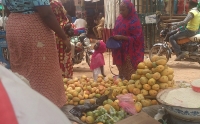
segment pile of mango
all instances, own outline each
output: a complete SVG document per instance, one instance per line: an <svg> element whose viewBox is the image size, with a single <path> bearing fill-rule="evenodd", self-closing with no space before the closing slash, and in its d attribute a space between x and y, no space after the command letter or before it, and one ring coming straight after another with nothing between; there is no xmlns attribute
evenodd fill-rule
<svg viewBox="0 0 200 124"><path fill-rule="evenodd" d="M90 103L95 104L95 99L93 98L98 98L103 95L104 95L105 92L108 86L109 87L111 86L107 84L106 85L101 74L100 76L99 74L97 82L94 81L94 79L90 79L84 75L79 78L68 79L66 78L63 79L65 89L65 93L67 98L68 99L67 104L74 105L81 105L85 103L85 99L89 99Z"/></svg>
<svg viewBox="0 0 200 124"><path fill-rule="evenodd" d="M136 99L135 97L135 102L141 102L137 104L139 105L146 106L153 104L158 104L154 101L152 101L148 99L143 99L147 96L150 96L155 97L158 93L160 90L175 86L174 85L174 81L173 79L174 75L174 70L166 65L167 61L166 57L162 56L158 56L154 55L151 62L150 59L143 60L145 61L139 63L137 67L136 73L131 75L131 80L126 80L118 79L114 80L113 77L107 77L105 78L101 75L98 76L97 81L94 81L94 79L91 79L85 76L84 75L79 78L68 79L66 78L63 79L65 89L65 93L67 98L68 99L67 104L74 105L82 105L84 104L86 99L88 100L89 98L90 103L95 104L95 98L98 98L104 95L108 95L110 100L116 100L116 96L120 94L134 93L133 94L138 97Z"/></svg>
<svg viewBox="0 0 200 124"><path fill-rule="evenodd" d="M147 59L143 61L145 62L140 62L137 67L136 73L131 76L131 81L128 81L134 83L129 85L128 86L129 92L131 92L136 95L141 94L142 94L145 96L156 96L160 90L169 88L174 86L174 81L173 79L174 75L174 70L166 65L167 61L166 57L164 56L160 56L154 55L151 62L150 59Z"/></svg>

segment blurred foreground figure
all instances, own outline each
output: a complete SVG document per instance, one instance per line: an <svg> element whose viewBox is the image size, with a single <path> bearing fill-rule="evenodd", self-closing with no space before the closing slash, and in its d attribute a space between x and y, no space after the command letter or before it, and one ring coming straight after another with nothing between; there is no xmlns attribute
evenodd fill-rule
<svg viewBox="0 0 200 124"><path fill-rule="evenodd" d="M23 82L20 78L13 73L2 66L0 64L0 99L1 103L0 108L0 124L71 124L71 123L61 110L54 104L34 90L30 88L30 86L26 84L28 83Z"/></svg>

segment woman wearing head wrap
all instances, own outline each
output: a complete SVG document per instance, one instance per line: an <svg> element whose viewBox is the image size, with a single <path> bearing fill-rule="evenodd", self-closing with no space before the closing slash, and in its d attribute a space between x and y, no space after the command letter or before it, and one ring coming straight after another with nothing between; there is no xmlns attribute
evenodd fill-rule
<svg viewBox="0 0 200 124"><path fill-rule="evenodd" d="M112 51L114 65L115 63L119 71L119 76L120 78L124 78L128 80L132 77L131 76L135 71L139 62L142 62L144 57L144 39L143 35L142 28L140 21L136 12L134 6L130 1L131 0L123 0L121 4L120 5L120 14L116 21L116 23L113 32L113 38L116 40L122 41L122 47L118 49Z"/></svg>
<svg viewBox="0 0 200 124"><path fill-rule="evenodd" d="M63 41L56 33L56 40L58 52L60 67L61 68L63 77L68 78L72 78L73 74L73 69L72 56L71 52L67 53L66 54L64 50L65 48L65 44L64 46ZM67 12L66 11L62 4L61 1L57 0L50 0L50 5L56 17L58 22L59 22L61 28L64 30L65 26L69 23L69 21L66 15ZM65 2L65 0L61 0L63 1L62 2Z"/></svg>

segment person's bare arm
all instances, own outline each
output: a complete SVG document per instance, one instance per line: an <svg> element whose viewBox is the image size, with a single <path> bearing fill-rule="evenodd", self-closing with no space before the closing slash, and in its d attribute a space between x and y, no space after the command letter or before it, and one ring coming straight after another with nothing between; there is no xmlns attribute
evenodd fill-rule
<svg viewBox="0 0 200 124"><path fill-rule="evenodd" d="M112 37L116 40L120 40L119 41L121 40L124 41L128 41L128 37L126 36L120 35L116 35Z"/></svg>
<svg viewBox="0 0 200 124"><path fill-rule="evenodd" d="M71 51L71 47L70 40L68 40L68 38L64 31L60 26L50 6L39 6L35 7L35 8L46 25L55 32L58 36L59 37L63 40L66 46L66 52L70 52Z"/></svg>
<svg viewBox="0 0 200 124"><path fill-rule="evenodd" d="M77 21L76 19L74 23L73 23L76 30L77 26Z"/></svg>
<svg viewBox="0 0 200 124"><path fill-rule="evenodd" d="M8 18L9 14L10 16L10 11L8 10L6 6L5 7L5 12Z"/></svg>
<svg viewBox="0 0 200 124"><path fill-rule="evenodd" d="M104 66L102 66L100 67L101 71L101 73L105 78L106 76L104 73Z"/></svg>
<svg viewBox="0 0 200 124"><path fill-rule="evenodd" d="M46 25L51 29L57 34L58 34L58 36L64 40L68 39L67 38L66 34L65 33L60 26L50 6L39 6L35 7L35 8Z"/></svg>

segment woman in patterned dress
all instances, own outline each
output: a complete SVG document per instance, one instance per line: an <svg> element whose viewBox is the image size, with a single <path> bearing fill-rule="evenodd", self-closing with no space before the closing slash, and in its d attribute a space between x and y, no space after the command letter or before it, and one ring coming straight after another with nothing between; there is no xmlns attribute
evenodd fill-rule
<svg viewBox="0 0 200 124"><path fill-rule="evenodd" d="M117 19L113 31L113 38L116 40L122 41L122 47L118 49L112 51L113 59L114 64L116 65L119 71L119 77L123 79L129 80L130 79L132 74L136 72L135 71L139 62L143 61L144 57L144 39L143 35L142 28L140 21L136 12L134 6L130 1L131 0L123 0L121 4L120 5L120 14Z"/></svg>
<svg viewBox="0 0 200 124"><path fill-rule="evenodd" d="M72 78L73 74L73 69L72 56L71 52L67 53L65 53L64 48L65 50L65 45L63 43L62 37L61 39L56 33L56 42L58 51L60 67L61 68L63 77L68 78ZM57 0L50 0L50 4L54 14L55 14L56 17L59 23L61 28L64 29L64 28L69 21L66 15L66 11L63 6L61 2ZM62 2L64 2L63 0Z"/></svg>
<svg viewBox="0 0 200 124"><path fill-rule="evenodd" d="M6 27L6 35L10 57L11 70L18 73L23 76L30 81L31 87L38 92L46 97L56 105L61 108L66 102L66 99L64 91L64 86L62 80L62 76L59 64L57 51L54 33L55 32L63 39L64 43L67 47L66 52L68 52L72 49L69 41L67 37L57 21L55 16L52 11L50 5L49 0L6 0L2 0L2 3L6 6L6 10L9 15Z"/></svg>

